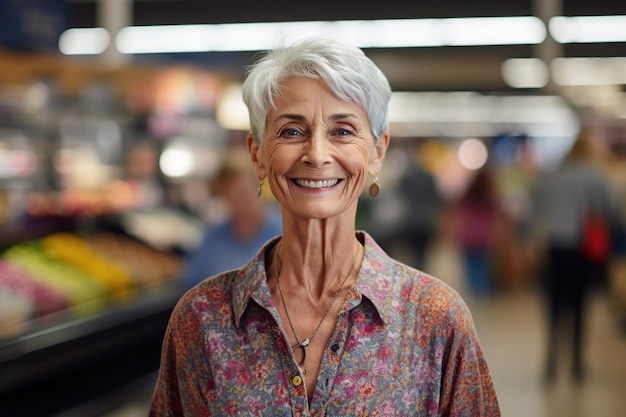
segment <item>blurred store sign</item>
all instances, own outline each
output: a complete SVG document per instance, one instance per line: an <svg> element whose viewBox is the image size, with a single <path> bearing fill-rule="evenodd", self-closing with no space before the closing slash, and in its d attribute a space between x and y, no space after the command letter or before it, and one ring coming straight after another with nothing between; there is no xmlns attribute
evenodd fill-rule
<svg viewBox="0 0 626 417"><path fill-rule="evenodd" d="M24 50L44 52L58 52L58 41L61 34L70 27L69 16L69 9L67 0L2 0L0 4L0 44L10 49Z"/></svg>

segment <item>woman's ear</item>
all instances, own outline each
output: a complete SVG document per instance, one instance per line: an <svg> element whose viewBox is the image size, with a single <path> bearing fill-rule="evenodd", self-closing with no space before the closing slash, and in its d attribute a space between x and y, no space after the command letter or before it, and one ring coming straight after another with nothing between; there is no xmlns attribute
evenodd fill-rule
<svg viewBox="0 0 626 417"><path fill-rule="evenodd" d="M388 131L385 131L378 139L373 148L369 158L368 172L373 176L376 176L381 170L388 146L389 146L390 136Z"/></svg>
<svg viewBox="0 0 626 417"><path fill-rule="evenodd" d="M261 153L261 148L251 132L248 132L246 136L246 140L248 151L249 153L258 178L260 180L266 177L266 170Z"/></svg>

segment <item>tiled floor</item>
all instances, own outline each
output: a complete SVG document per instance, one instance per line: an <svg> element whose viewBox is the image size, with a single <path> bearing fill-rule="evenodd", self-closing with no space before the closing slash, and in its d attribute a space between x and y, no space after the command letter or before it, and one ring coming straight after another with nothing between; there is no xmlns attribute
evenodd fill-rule
<svg viewBox="0 0 626 417"><path fill-rule="evenodd" d="M608 306L607 299L601 294L596 294L590 304L585 351L587 378L578 384L570 378L569 356L567 350L562 354L557 380L551 386L543 382L542 376L546 334L541 299L535 294L530 292L500 296L490 303L471 304L477 328L499 397L503 416L510 417L523 416L546 417L609 417L626 416L626 336L620 330Z"/></svg>
<svg viewBox="0 0 626 417"><path fill-rule="evenodd" d="M520 291L507 294L501 294L490 300L475 300L464 293L462 272L453 252L446 248L439 248L428 266L429 272L452 285L465 297L474 317L477 329L492 375L504 417L617 417L626 416L626 335L618 324L606 298L602 293L596 293L590 303L585 350L585 358L587 362L587 377L583 382L575 383L569 378L567 356L563 355L559 374L554 384L549 386L542 382L542 370L546 331L541 300L535 291ZM147 388L136 400L103 417L147 417Z"/></svg>

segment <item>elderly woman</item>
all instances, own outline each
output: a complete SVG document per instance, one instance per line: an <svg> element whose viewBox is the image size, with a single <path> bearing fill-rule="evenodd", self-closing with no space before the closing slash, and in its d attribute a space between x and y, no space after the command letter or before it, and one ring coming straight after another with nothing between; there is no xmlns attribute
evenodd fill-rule
<svg viewBox="0 0 626 417"><path fill-rule="evenodd" d="M454 290L435 278L389 258L366 232L355 230L357 203L370 174L374 179L369 192L374 197L378 191L377 180L389 142L387 109L391 91L386 77L361 50L322 38L313 38L269 52L251 67L243 87L243 96L250 113L251 130L246 141L260 183L267 181L282 210L283 235L269 241L246 266L208 278L185 294L173 312L164 341L161 367L151 409L151 416L293 416L500 416L496 396L468 308Z"/></svg>

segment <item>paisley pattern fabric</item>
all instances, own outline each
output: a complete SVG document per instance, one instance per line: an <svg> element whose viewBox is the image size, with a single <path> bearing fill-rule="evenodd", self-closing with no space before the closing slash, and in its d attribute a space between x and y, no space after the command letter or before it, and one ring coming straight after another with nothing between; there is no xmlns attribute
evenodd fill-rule
<svg viewBox="0 0 626 417"><path fill-rule="evenodd" d="M458 294L442 281L391 259L366 232L358 232L357 236L364 245L364 256L357 282L349 291L341 307L335 330L326 347L316 387L309 401L277 310L272 300L265 273L265 253L279 238L269 241L246 266L207 279L186 293L173 311L164 340L161 366L150 412L150 416L317 416L500 416L499 406L488 368L483 356L470 312Z"/></svg>

